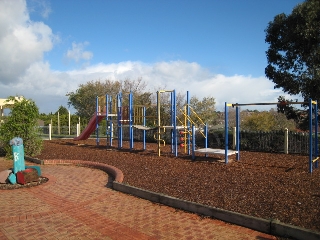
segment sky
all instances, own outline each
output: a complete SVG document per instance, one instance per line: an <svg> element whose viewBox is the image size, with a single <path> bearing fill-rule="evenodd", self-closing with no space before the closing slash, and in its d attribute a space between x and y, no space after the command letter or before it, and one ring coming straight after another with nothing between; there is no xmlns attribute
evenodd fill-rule
<svg viewBox="0 0 320 240"><path fill-rule="evenodd" d="M278 96L288 96L279 89L275 89L272 81L266 78L264 72L267 62L265 53L269 47L265 42L265 29L277 14L283 13L290 14L293 8L304 1L297 0L140 0L0 0L0 98L11 96L23 96L36 102L41 113L56 112L61 105L68 108L68 100L67 93L76 91L80 85L92 81L136 79L141 78L147 85L146 91L173 90L183 94L189 91L190 96L195 96L200 100L206 97L214 97L216 102L216 109L222 111L225 103L247 103L276 102Z"/></svg>

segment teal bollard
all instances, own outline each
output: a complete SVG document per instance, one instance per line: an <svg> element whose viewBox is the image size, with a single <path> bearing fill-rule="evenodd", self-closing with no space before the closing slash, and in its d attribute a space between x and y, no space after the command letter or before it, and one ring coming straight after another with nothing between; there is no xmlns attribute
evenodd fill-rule
<svg viewBox="0 0 320 240"><path fill-rule="evenodd" d="M10 145L12 145L13 159L13 173L15 174L20 171L24 171L25 170L24 151L23 140L20 138L16 138L18 137L14 138L10 141Z"/></svg>

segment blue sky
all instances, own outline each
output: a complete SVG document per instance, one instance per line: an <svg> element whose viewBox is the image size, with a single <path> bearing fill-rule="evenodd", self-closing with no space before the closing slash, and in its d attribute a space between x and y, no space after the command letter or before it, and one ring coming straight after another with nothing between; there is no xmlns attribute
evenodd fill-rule
<svg viewBox="0 0 320 240"><path fill-rule="evenodd" d="M214 97L220 110L225 102L264 102L275 101L279 95L284 95L279 88L274 91L272 82L265 78L264 70L267 64L265 53L268 47L264 40L266 27L275 15L282 13L290 14L293 8L304 1L298 0L137 0L26 0L1 0L0 8L4 10L0 14L0 49L4 53L0 59L0 98L5 98L10 95L23 95L36 101L41 113L55 112L60 105L67 106L66 93L77 89L79 85L92 80L105 79L118 80L142 78L147 83L151 91L161 88L168 88L183 92L188 91L199 98L206 97Z"/></svg>

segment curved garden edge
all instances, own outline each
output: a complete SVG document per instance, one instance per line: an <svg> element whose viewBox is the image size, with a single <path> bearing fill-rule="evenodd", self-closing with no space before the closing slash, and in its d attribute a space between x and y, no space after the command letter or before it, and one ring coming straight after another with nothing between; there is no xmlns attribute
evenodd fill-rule
<svg viewBox="0 0 320 240"><path fill-rule="evenodd" d="M101 163L81 160L69 160L59 159L43 160L26 156L25 159L31 162L42 165L49 165L64 164L77 165L86 167L90 167L104 171L112 176L114 180L112 185L112 189L144 199L178 209L193 213L210 217L255 230L261 232L276 236L285 237L302 240L306 239L313 240L320 239L320 232L316 232L311 230L280 222L281 221L270 219L264 219L225 210L175 198L159 193L157 193L127 185L122 183L124 178L124 176L121 170L113 166Z"/></svg>
<svg viewBox="0 0 320 240"><path fill-rule="evenodd" d="M78 165L88 167L90 167L104 171L112 176L115 182L122 183L124 178L122 171L117 168L116 167L101 163L88 161L80 160L66 160L62 159L42 160L30 157L25 157L26 160L42 165L70 164L74 165Z"/></svg>

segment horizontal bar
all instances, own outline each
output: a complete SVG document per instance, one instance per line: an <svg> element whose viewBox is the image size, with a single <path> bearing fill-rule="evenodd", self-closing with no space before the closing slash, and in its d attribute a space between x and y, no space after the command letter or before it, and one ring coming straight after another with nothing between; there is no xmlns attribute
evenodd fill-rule
<svg viewBox="0 0 320 240"><path fill-rule="evenodd" d="M159 93L172 92L175 90L161 90L157 92L159 92Z"/></svg>
<svg viewBox="0 0 320 240"><path fill-rule="evenodd" d="M315 161L319 160L319 157L316 158L311 161L313 162L317 162Z"/></svg>
<svg viewBox="0 0 320 240"><path fill-rule="evenodd" d="M232 104L233 108L235 106L241 106L256 105L281 105L296 104L308 104L308 102L276 102L272 103L253 103L241 104L235 103L237 104Z"/></svg>

